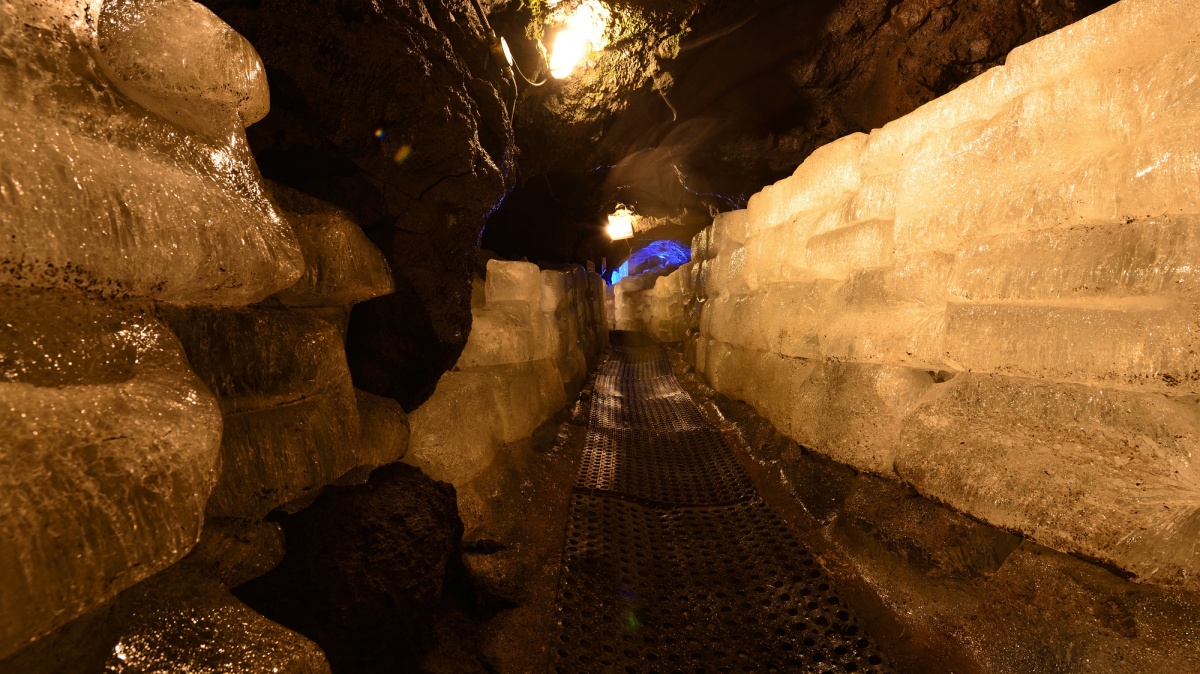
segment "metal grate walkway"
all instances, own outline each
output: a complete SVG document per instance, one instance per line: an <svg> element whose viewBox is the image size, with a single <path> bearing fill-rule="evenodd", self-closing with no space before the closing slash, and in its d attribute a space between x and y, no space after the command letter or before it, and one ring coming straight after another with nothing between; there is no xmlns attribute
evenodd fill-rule
<svg viewBox="0 0 1200 674"><path fill-rule="evenodd" d="M663 350L645 337L613 332L613 347L596 378L586 445L570 508L558 593L558 628L551 645L551 671L560 673L591 672L891 672L872 640L864 634L814 558L760 498L720 432L706 421L698 407L677 383Z"/></svg>

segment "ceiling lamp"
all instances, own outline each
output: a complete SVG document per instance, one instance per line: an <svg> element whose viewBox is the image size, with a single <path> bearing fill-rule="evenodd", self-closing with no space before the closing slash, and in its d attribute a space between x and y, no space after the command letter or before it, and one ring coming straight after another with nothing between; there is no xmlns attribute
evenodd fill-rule
<svg viewBox="0 0 1200 674"><path fill-rule="evenodd" d="M559 79L569 76L590 52L602 49L606 46L605 35L611 15L610 11L602 4L596 0L585 0L560 14L551 14L550 23L561 25L561 29L555 34L550 52L549 68L553 77Z"/></svg>
<svg viewBox="0 0 1200 674"><path fill-rule="evenodd" d="M634 235L634 223L639 217L627 208L620 208L608 217L608 222L606 231L610 239L614 241L632 238Z"/></svg>

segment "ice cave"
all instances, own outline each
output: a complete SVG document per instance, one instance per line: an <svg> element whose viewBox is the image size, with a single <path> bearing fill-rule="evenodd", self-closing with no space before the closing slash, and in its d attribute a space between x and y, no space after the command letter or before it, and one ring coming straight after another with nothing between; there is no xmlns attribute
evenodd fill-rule
<svg viewBox="0 0 1200 674"><path fill-rule="evenodd" d="M0 674L582 674L631 673L1186 674L1200 671L1200 378L1200 0L0 0Z"/></svg>

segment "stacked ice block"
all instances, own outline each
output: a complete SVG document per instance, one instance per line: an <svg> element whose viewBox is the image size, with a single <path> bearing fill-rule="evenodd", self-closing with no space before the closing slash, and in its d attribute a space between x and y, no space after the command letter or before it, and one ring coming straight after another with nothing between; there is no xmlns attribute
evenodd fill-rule
<svg viewBox="0 0 1200 674"><path fill-rule="evenodd" d="M512 498L502 483L506 476L515 475L521 453L529 448L535 430L548 421L576 395L597 355L608 346L608 320L604 310L604 280L579 266L542 270L532 263L488 260L485 280L477 280L472 305L472 331L455 367L441 377L432 397L411 414L411 442L407 460L434 478L452 483L458 491L460 511L468 531L484 522L487 513L505 498Z"/></svg>
<svg viewBox="0 0 1200 674"><path fill-rule="evenodd" d="M926 496L1049 546L1104 562L1149 582L1200 589L1200 469L1196 467L1200 351L1195 277L1200 266L1200 126L1200 4L1178 0L1125 0L1061 31L1025 44L1000 66L870 135L854 134L818 150L790 177L755 194L746 210L723 215L694 240L691 285L664 283L645 308L617 291L618 323L652 331L677 321L679 306L700 306L698 321L690 322L685 352L718 390L751 403L792 439L856 468L906 480Z"/></svg>

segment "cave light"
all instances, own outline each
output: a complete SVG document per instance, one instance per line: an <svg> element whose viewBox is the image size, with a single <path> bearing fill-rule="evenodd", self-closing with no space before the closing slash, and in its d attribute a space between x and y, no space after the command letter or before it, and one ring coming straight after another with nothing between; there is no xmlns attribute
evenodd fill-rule
<svg viewBox="0 0 1200 674"><path fill-rule="evenodd" d="M610 239L614 241L632 238L634 235L634 223L639 217L627 208L620 208L608 217L608 222L606 231Z"/></svg>
<svg viewBox="0 0 1200 674"><path fill-rule="evenodd" d="M570 75L590 52L602 49L606 46L605 35L611 15L610 11L597 0L584 0L559 16L551 15L550 23L563 26L555 35L550 53L549 65L552 77L562 79Z"/></svg>

